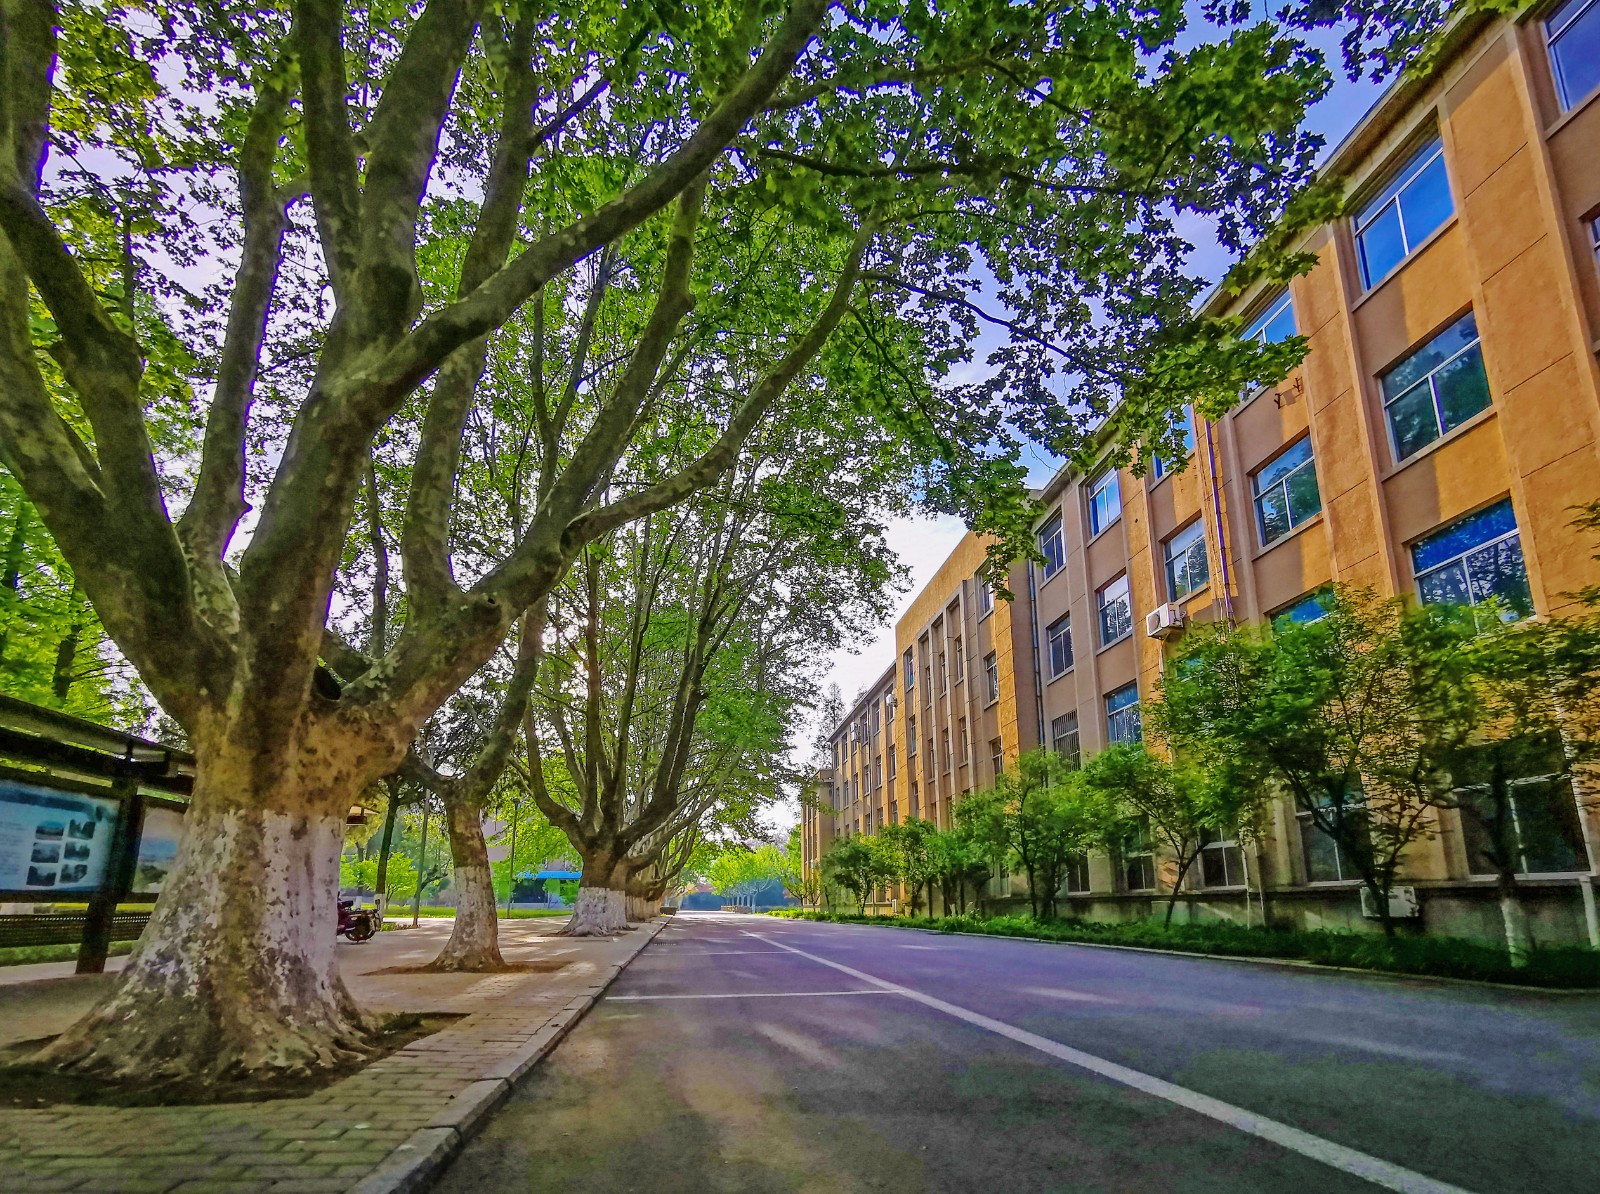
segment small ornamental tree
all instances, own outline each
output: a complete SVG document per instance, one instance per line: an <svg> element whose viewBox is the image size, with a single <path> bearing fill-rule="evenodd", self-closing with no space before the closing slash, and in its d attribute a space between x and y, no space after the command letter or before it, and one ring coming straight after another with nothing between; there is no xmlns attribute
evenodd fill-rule
<svg viewBox="0 0 1600 1194"><path fill-rule="evenodd" d="M944 915L950 915L954 911L965 915L969 890L977 892L992 874L994 864L990 844L959 825L952 829L939 831L930 841L930 852L935 873L934 879L940 889Z"/></svg>
<svg viewBox="0 0 1600 1194"><path fill-rule="evenodd" d="M856 903L858 914L864 915L867 903L875 889L893 878L891 869L886 863L884 850L872 836L856 834L836 840L823 856L822 867L826 881L849 893Z"/></svg>
<svg viewBox="0 0 1600 1194"><path fill-rule="evenodd" d="M1575 853L1554 829L1562 815L1581 816L1584 801L1577 798L1600 750L1597 694L1600 677L1600 620L1588 612L1559 620L1502 620L1480 608L1430 604L1408 614L1403 630L1416 673L1415 693L1429 732L1428 749L1440 775L1438 804L1460 810L1472 868L1494 873L1511 964L1526 966L1534 944L1519 882L1526 860ZM1573 855L1567 865L1584 866L1589 860Z"/></svg>
<svg viewBox="0 0 1600 1194"><path fill-rule="evenodd" d="M957 821L992 848L1002 865L1013 866L1026 875L1031 913L1037 919L1055 917L1057 893L1065 880L1070 861L1096 840L1095 819L1072 767L1052 751L1038 750L1020 755L1015 766L1001 776L992 790L969 797L957 807Z"/></svg>
<svg viewBox="0 0 1600 1194"><path fill-rule="evenodd" d="M1288 792L1312 832L1325 833L1371 894L1386 934L1396 932L1388 902L1406 849L1432 835L1439 780L1414 690L1415 674L1401 631L1403 606L1360 590L1339 590L1328 600L1326 616L1313 623L1275 628L1200 627L1188 633L1165 671L1160 696L1149 711L1150 725L1177 751L1209 760L1217 784L1262 792Z"/></svg>
<svg viewBox="0 0 1600 1194"><path fill-rule="evenodd" d="M902 885L910 914L916 916L925 895L929 893L936 874L936 862L932 843L939 830L932 822L918 818L909 818L903 822L886 826L876 836L884 848L886 865L892 869L894 880Z"/></svg>
<svg viewBox="0 0 1600 1194"><path fill-rule="evenodd" d="M1193 765L1178 764L1152 753L1142 745L1116 744L1087 760L1077 778L1079 783L1105 811L1099 820L1103 831L1120 822L1142 819L1153 837L1165 848L1174 865L1164 923L1170 926L1181 887L1203 847L1207 830L1230 827L1236 812L1227 805L1212 778Z"/></svg>

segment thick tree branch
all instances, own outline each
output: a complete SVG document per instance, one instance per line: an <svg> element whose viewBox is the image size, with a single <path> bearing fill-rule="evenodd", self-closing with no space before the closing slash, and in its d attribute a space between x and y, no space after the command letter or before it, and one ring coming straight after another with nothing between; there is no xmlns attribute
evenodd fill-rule
<svg viewBox="0 0 1600 1194"><path fill-rule="evenodd" d="M744 441L804 367L817 355L848 309L850 297L876 226L868 219L857 232L827 306L804 336L754 388L715 443L693 462L673 476L615 502L577 517L567 528L567 538L574 543L590 542L645 514L667 508L714 481L733 464Z"/></svg>
<svg viewBox="0 0 1600 1194"><path fill-rule="evenodd" d="M296 9L295 32L298 42L309 183L323 255L336 296L341 303L357 268L360 209L359 165L347 107L349 87L343 49L343 0L301 0Z"/></svg>
<svg viewBox="0 0 1600 1194"><path fill-rule="evenodd" d="M633 188L562 229L542 237L466 298L425 319L414 332L390 352L372 380L386 403L398 402L439 366L455 348L503 324L521 304L563 270L632 229L665 206L709 168L782 83L821 24L828 0L796 0L756 61L680 147Z"/></svg>
<svg viewBox="0 0 1600 1194"><path fill-rule="evenodd" d="M487 362L487 337L481 337L458 349L442 367L430 396L414 466L402 534L402 557L413 614L426 618L436 613L439 603L457 592L449 561L449 527L464 428ZM529 17L513 32L510 50L520 68L507 99L478 221L465 254L459 286L461 294L471 292L504 263L514 241L533 148L532 123L537 91L537 77L525 67L531 51L533 21Z"/></svg>
<svg viewBox="0 0 1600 1194"><path fill-rule="evenodd" d="M288 113L290 95L287 64L280 62L262 83L241 145L238 182L244 237L213 394L204 435L201 467L189 505L179 520L179 534L197 567L220 560L246 507L244 450L246 430L269 314L279 274L283 236L287 226L285 198L274 185L273 167Z"/></svg>

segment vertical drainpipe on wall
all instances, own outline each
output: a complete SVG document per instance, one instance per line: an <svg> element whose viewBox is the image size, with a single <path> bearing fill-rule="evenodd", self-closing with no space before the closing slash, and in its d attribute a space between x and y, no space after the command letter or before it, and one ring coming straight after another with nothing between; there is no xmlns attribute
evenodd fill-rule
<svg viewBox="0 0 1600 1194"><path fill-rule="evenodd" d="M1037 593L1034 562L1030 559L1027 563L1028 577L1030 637L1032 652L1032 666L1037 728L1037 740L1041 750L1049 746L1046 738L1038 622Z"/></svg>
<svg viewBox="0 0 1600 1194"><path fill-rule="evenodd" d="M1220 497L1220 489L1213 438L1213 423L1206 419L1205 424L1210 485L1213 499L1213 509L1219 548L1226 619L1230 627L1234 624L1234 611L1226 531Z"/></svg>
<svg viewBox="0 0 1600 1194"><path fill-rule="evenodd" d="M1214 423L1205 419L1205 436L1207 444L1208 470L1222 573L1221 577L1226 621L1230 628L1234 626L1235 620L1227 536L1220 495L1220 484L1213 435ZM1262 925L1268 928L1266 902L1265 868L1258 854L1256 867L1251 868L1248 859L1248 850L1241 846L1241 858L1245 871L1245 900L1248 925L1250 897L1249 884L1250 870L1255 869ZM1161 662L1164 671L1164 652Z"/></svg>

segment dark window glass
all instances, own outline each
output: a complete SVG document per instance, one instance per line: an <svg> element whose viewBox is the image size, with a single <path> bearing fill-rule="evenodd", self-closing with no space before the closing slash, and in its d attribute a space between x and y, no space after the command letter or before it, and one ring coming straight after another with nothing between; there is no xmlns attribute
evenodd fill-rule
<svg viewBox="0 0 1600 1194"><path fill-rule="evenodd" d="M1489 406L1491 401L1474 314L1470 312L1392 368L1380 380L1394 442L1396 461L1404 460Z"/></svg>
<svg viewBox="0 0 1600 1194"><path fill-rule="evenodd" d="M1057 514L1039 531L1038 538L1040 550L1044 558L1044 577L1049 580L1064 564L1065 555L1063 529L1061 517Z"/></svg>
<svg viewBox="0 0 1600 1194"><path fill-rule="evenodd" d="M1055 678L1070 670L1073 665L1073 660L1070 617L1063 617L1050 625L1047 630L1049 662L1051 678Z"/></svg>

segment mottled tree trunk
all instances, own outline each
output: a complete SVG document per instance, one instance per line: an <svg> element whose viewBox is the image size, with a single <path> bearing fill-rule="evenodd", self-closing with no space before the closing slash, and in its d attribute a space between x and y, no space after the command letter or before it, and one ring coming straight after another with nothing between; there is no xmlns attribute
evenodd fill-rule
<svg viewBox="0 0 1600 1194"><path fill-rule="evenodd" d="M561 933L572 936L610 936L630 929L627 912L627 867L609 853L596 851L584 860L579 892L572 915Z"/></svg>
<svg viewBox="0 0 1600 1194"><path fill-rule="evenodd" d="M152 917L115 991L41 1052L37 1061L108 1077L151 1084L302 1076L357 1060L367 1053L370 1027L341 980L335 954L339 860L345 813L362 785L361 752L289 741L275 758L248 748L253 736L231 726L211 746L198 741L198 768L180 850Z"/></svg>
<svg viewBox="0 0 1600 1194"><path fill-rule="evenodd" d="M457 899L454 927L449 941L428 968L443 971L497 971L506 967L498 945L497 907L487 849L478 808L475 802L446 800L447 830L454 868L453 883Z"/></svg>

